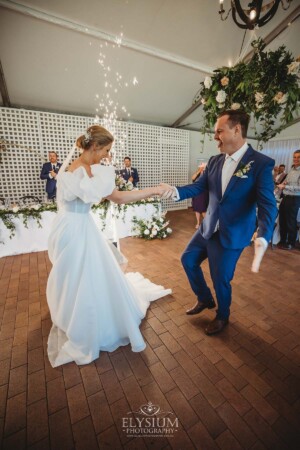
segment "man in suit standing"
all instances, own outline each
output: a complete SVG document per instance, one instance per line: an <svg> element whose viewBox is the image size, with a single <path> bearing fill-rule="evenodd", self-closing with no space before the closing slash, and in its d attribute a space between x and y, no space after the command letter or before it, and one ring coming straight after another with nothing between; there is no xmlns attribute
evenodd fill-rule
<svg viewBox="0 0 300 450"><path fill-rule="evenodd" d="M131 158L127 156L124 159L124 169L120 170L120 175L127 181L133 182L132 183L135 188L136 187L139 180L138 172L136 168L131 167Z"/></svg>
<svg viewBox="0 0 300 450"><path fill-rule="evenodd" d="M276 185L278 185L282 183L285 179L287 175L287 173L285 171L285 166L284 164L280 164L278 168L278 173L274 179L275 186Z"/></svg>
<svg viewBox="0 0 300 450"><path fill-rule="evenodd" d="M46 183L46 192L48 196L48 199L55 199L56 197L56 182L57 184L56 177L58 172L62 164L57 161L57 153L53 151L49 151L49 162L45 163L42 168L41 172L40 177L43 180L47 180Z"/></svg>
<svg viewBox="0 0 300 450"><path fill-rule="evenodd" d="M193 197L207 190L209 194L209 203L205 219L189 243L182 256L182 263L188 277L191 287L197 298L197 303L186 313L190 315L197 314L207 308L210 309L216 306L212 294L205 281L200 265L208 257L211 276L218 304L216 317L207 327L205 331L207 335L212 335L223 330L228 323L230 313L231 295L231 282L233 278L237 262L244 248L249 245L256 227L256 208L258 220L258 230L255 242L255 256L252 267L252 271L257 271L262 257L271 237L277 212L272 174L274 160L254 150L251 146L247 144L246 137L249 120L249 116L241 110L228 110L219 115L215 128L215 139L221 154L211 157L202 176L193 184L177 188L164 184L165 191L164 198L173 198L178 201Z"/></svg>

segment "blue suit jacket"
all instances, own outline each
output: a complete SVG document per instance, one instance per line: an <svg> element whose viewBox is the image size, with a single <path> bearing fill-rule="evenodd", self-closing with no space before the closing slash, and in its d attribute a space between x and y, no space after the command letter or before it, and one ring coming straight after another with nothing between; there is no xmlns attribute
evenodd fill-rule
<svg viewBox="0 0 300 450"><path fill-rule="evenodd" d="M221 180L223 166L225 158L224 154L211 157L202 176L193 184L177 188L181 200L193 197L208 189L209 194L209 203L206 214L199 231L205 239L209 239L214 232L218 221L219 225L220 240L223 248L240 249L248 245L257 226L256 219L256 208L258 220L258 237L263 237L269 242L271 238L277 213L277 209L274 194L274 183L272 177L272 170L274 166L274 160L256 151L250 145L242 158L235 172L241 167L252 161L251 168L247 174L247 178L241 178L233 175L228 184L223 196Z"/></svg>
<svg viewBox="0 0 300 450"><path fill-rule="evenodd" d="M51 194L55 192L56 186L56 179L52 178L49 177L49 175L52 170L52 163L48 162L44 164L43 165L41 172L40 177L42 180L47 180L46 185L46 192L51 195ZM57 173L62 164L60 163L56 163L56 167L58 168L58 170L56 169L56 171Z"/></svg>
<svg viewBox="0 0 300 450"><path fill-rule="evenodd" d="M131 176L133 177L133 185L136 186L136 185L139 181L139 178L137 169L135 168L130 167L130 172L131 174L130 176L127 172L127 169L121 169L119 172L119 173L127 182L130 177Z"/></svg>

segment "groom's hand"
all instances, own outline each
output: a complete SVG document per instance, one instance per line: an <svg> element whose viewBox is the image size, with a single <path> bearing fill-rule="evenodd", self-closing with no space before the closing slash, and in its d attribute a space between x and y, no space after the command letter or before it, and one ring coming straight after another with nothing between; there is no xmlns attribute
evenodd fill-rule
<svg viewBox="0 0 300 450"><path fill-rule="evenodd" d="M162 189L162 193L161 198L164 199L170 199L176 196L176 192L175 188L165 183L161 183L158 187Z"/></svg>
<svg viewBox="0 0 300 450"><path fill-rule="evenodd" d="M264 238L260 237L255 239L254 244L254 257L251 269L253 273L254 271L256 274L259 270L260 265L263 257L268 245L267 241Z"/></svg>

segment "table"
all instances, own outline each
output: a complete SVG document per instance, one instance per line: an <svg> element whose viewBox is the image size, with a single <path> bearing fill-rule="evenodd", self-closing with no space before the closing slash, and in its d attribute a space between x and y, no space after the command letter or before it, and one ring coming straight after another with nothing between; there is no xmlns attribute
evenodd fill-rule
<svg viewBox="0 0 300 450"><path fill-rule="evenodd" d="M48 250L48 238L56 212L45 211L41 213L42 218L41 223L43 228L39 228L37 222L31 218L28 219L28 229L24 226L22 218L15 218L14 222L16 226L15 236L10 239L10 232L0 219L0 257ZM117 209L115 211L118 216L113 222L111 212L109 210L105 221L101 220L99 214L98 210L92 211L92 215L100 231L105 227L103 231L106 237L113 240L117 238L123 238L132 235L132 219L134 215L139 219L149 219L160 210L160 204L146 203L139 205L127 205L125 213L119 213Z"/></svg>

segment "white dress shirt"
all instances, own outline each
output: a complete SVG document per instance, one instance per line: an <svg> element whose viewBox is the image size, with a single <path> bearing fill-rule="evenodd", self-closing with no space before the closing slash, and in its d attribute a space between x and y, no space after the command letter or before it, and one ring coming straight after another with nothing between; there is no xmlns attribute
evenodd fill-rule
<svg viewBox="0 0 300 450"><path fill-rule="evenodd" d="M245 142L242 147L231 155L226 154L225 160L224 163L222 170L222 195L223 195L231 178L235 172L239 163L247 150L248 146L248 142Z"/></svg>

